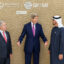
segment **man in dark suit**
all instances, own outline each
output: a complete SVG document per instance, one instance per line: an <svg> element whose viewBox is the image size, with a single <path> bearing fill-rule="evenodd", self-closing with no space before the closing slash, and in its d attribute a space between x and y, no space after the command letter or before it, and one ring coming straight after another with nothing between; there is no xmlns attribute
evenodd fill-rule
<svg viewBox="0 0 64 64"><path fill-rule="evenodd" d="M0 21L0 64L10 64L10 58L12 55L12 51L11 42L10 35L8 31L6 31L6 23L4 21Z"/></svg>
<svg viewBox="0 0 64 64"><path fill-rule="evenodd" d="M25 64L31 64L31 58L33 52L33 64L39 64L39 59L40 45L40 39L39 38L41 37L45 44L46 47L47 45L47 39L44 34L42 28L42 27L38 22L37 24L38 19L38 15L35 13L36 14L32 14L31 17L31 22L28 23L24 25L23 31L22 32L17 43L18 46L20 46L20 44L22 41L25 35L26 35L25 48L24 46L25 56Z"/></svg>

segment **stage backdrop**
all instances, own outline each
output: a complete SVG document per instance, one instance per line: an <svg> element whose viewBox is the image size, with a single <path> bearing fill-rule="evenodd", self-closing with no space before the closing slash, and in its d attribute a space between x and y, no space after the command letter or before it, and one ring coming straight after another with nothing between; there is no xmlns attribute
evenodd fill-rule
<svg viewBox="0 0 64 64"><path fill-rule="evenodd" d="M21 45L21 47L18 47L17 45L17 41L21 33L24 26L24 24L27 24L25 23L30 22L30 15L31 13L35 13L36 12L39 16L39 23L41 24L45 34L48 40L48 45L50 42L49 43L50 39L50 36L51 30L53 26L52 25L52 16L57 15L63 16L62 17L63 19L64 20L64 0L0 0L0 20L4 20L7 24L7 29L10 33L12 42L12 45L13 55L11 59L11 64L25 64L25 58L24 51L24 47L25 37ZM40 52L40 62L38 63L43 64L50 64L48 51L48 47L45 48L44 44L42 40L43 39L40 39L41 43L40 44L41 51ZM32 58L32 64L33 64L33 56ZM63 20L63 22L64 24L64 22Z"/></svg>

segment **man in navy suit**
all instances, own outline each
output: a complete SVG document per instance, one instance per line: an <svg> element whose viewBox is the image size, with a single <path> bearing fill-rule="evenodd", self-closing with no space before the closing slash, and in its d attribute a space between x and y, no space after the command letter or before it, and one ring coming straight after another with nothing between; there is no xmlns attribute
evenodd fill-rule
<svg viewBox="0 0 64 64"><path fill-rule="evenodd" d="M6 23L5 22L0 20L0 64L10 64L10 58L12 55L12 51L11 40L10 35L8 31L6 31Z"/></svg>
<svg viewBox="0 0 64 64"><path fill-rule="evenodd" d="M41 37L45 44L46 47L48 43L47 40L47 38L45 36L43 32L42 27L37 21L38 21L38 15L35 13L31 15L31 22L28 23L24 25L23 31L22 32L17 43L17 44L19 47L21 43L25 35L26 35L25 48L24 46L25 56L25 64L31 64L31 58L33 52L33 64L39 64L39 59L40 45L40 39L39 38Z"/></svg>

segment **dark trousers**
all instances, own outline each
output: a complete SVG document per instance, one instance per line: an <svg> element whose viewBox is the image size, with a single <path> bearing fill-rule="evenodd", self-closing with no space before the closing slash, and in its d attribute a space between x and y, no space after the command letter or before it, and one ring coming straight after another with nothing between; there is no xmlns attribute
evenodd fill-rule
<svg viewBox="0 0 64 64"><path fill-rule="evenodd" d="M33 52L33 64L39 64L39 51L38 53L34 51ZM31 61L32 53L25 53L25 64L31 64Z"/></svg>
<svg viewBox="0 0 64 64"><path fill-rule="evenodd" d="M8 58L0 58L0 64L10 64L10 57L6 57Z"/></svg>

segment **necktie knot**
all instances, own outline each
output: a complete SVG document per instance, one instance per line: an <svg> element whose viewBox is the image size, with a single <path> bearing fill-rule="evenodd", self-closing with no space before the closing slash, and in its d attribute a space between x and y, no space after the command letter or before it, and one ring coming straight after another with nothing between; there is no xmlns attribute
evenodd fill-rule
<svg viewBox="0 0 64 64"><path fill-rule="evenodd" d="M4 30L3 33L4 35Z"/></svg>

